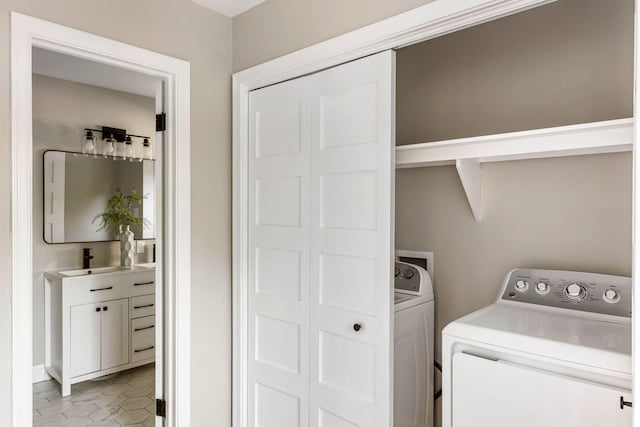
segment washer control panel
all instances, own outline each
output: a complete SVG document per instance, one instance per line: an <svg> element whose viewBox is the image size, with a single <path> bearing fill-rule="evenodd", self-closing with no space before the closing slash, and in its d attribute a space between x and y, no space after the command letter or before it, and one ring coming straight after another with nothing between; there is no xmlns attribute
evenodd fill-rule
<svg viewBox="0 0 640 427"><path fill-rule="evenodd" d="M433 292L430 277L426 270L419 266L399 261L395 261L394 275L395 279L395 292L404 293L414 295L424 295Z"/></svg>
<svg viewBox="0 0 640 427"><path fill-rule="evenodd" d="M606 275L591 273L550 270L526 269L515 269L508 274L503 285L500 300L542 305L575 310L626 317L631 317L631 278L627 277Z"/></svg>

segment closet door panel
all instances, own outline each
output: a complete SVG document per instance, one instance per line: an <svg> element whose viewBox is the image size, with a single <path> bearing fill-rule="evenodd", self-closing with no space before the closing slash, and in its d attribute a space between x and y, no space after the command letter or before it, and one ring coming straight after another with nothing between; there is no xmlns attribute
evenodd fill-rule
<svg viewBox="0 0 640 427"><path fill-rule="evenodd" d="M264 427L308 427L308 347L309 197L310 112L309 92L310 78L302 78L255 91L250 94L249 201L249 271L248 380L249 426Z"/></svg>
<svg viewBox="0 0 640 427"><path fill-rule="evenodd" d="M317 80L312 99L311 196L310 222L311 238L310 267L310 426L315 427L348 426L385 427L391 426L392 396L392 282L394 145L394 52L388 51L324 71L314 76Z"/></svg>

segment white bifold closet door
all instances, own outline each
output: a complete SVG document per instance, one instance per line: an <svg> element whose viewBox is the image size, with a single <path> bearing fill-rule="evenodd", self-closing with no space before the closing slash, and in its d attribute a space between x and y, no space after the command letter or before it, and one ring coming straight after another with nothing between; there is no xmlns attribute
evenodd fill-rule
<svg viewBox="0 0 640 427"><path fill-rule="evenodd" d="M387 51L310 75L250 92L249 167L249 220L248 361L248 419L250 427L388 427L392 425L393 358L392 279L394 212L394 139L395 59L393 51Z"/></svg>

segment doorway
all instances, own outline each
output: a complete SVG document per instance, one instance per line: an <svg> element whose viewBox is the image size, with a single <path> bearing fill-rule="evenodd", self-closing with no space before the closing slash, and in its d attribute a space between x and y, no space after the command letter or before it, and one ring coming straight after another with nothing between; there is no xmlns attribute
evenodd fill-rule
<svg viewBox="0 0 640 427"><path fill-rule="evenodd" d="M66 79L68 85L100 86L127 92L116 83L132 84L136 76L153 83L153 113L162 113L159 124L167 127L151 136L130 128L129 136L150 137L163 149L153 150L154 166L146 166L160 178L146 186L155 190L149 208L140 206L144 218L153 212L155 236L155 271L146 261L153 261L152 244L137 243L135 248L141 248L139 267L118 269L124 275L142 274L150 276L151 280L132 280L137 293L123 297L115 284L102 287L89 286L91 295L105 292L99 301L92 301L93 322L79 316L81 309L62 315L60 323L68 330L75 314L81 331L96 325L102 336L117 336L118 340L95 340L104 347L102 353L82 360L83 363L98 360L99 372L90 366L75 377L79 392L86 380L92 380L106 374L117 374L124 367L136 368L125 383L132 389L131 380L146 388L145 407L150 416L145 416L143 421L152 425L189 425L189 285L190 272L189 253L190 240L189 219L189 64L183 61L19 14L12 13L12 277L12 323L13 385L12 420L14 426L37 425L32 410L42 401L32 401L32 382L34 373L43 377L65 371L61 366L72 364L51 356L56 352L54 343L65 328L51 328L45 343L45 367L33 370L35 325L32 320L34 296L32 287L23 285L37 280L34 267L41 264L33 258L39 253L32 246L41 232L37 226L35 194L40 188L33 179L36 170L34 136L46 134L46 130L32 125L35 117L32 99L36 79L32 79L42 55L53 55L59 60L58 69L63 75L45 77ZM79 268L80 256L67 264L60 275L70 279L113 281L115 271L99 268L114 262L108 253L113 243L95 243L101 249L100 262L91 273ZM70 158L116 163L113 157L105 156L107 143L96 138L96 144L104 147L104 152L81 153L91 146L76 140L76 154L70 153ZM152 344L138 348L132 331L143 332ZM119 380L120 375L100 380L112 389L125 388ZM116 70L122 74L108 84L110 73L105 70ZM119 333L104 327L116 318ZM84 339L74 341L84 345L97 334L87 333ZM53 240L42 219L42 236ZM109 344L117 341L123 344L116 353ZM61 415L72 419L81 412L71 411ZM137 163L142 154L136 154L136 162L119 162L120 165ZM147 289L152 281L155 285L155 295ZM55 318L49 308L44 318ZM145 324L154 317L153 329ZM46 294L56 286L45 285ZM44 389L56 389L51 381ZM59 375L58 381L65 383L64 375ZM146 312L134 315L135 308ZM107 76L101 84L97 81L101 76ZM78 67L78 61L90 68ZM58 393L66 394L64 385ZM75 391L71 388L70 404ZM75 369L81 364L76 358ZM43 176L46 163L43 159Z"/></svg>

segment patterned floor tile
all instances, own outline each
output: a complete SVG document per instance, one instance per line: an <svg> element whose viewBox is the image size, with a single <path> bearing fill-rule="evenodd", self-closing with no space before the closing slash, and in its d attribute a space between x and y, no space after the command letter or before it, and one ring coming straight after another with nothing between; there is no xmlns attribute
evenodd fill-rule
<svg viewBox="0 0 640 427"><path fill-rule="evenodd" d="M155 425L155 392L154 388L155 376L155 365L151 364L100 379L72 385L72 395L67 397L61 397L59 384L54 380L33 384L33 427L107 427L134 426L147 427Z"/></svg>
<svg viewBox="0 0 640 427"><path fill-rule="evenodd" d="M117 422L124 426L124 425L139 424L145 421L149 417L151 416L146 410L142 409L137 409L135 410L125 411L124 413L115 418Z"/></svg>

